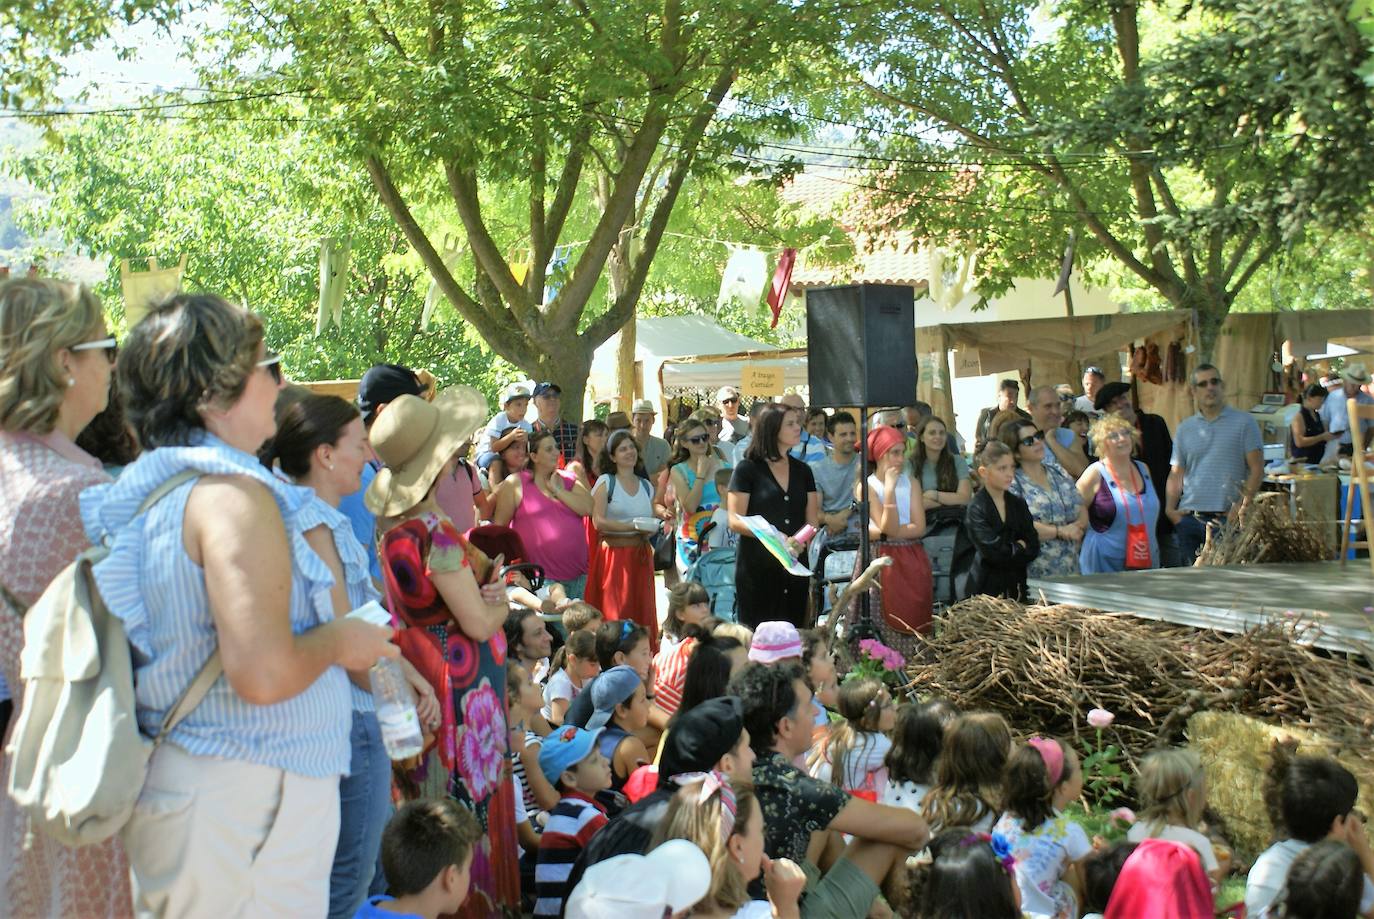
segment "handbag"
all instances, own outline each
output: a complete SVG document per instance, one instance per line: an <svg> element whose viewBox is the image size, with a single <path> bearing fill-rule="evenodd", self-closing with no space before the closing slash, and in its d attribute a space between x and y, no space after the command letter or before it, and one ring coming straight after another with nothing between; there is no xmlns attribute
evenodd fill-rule
<svg viewBox="0 0 1374 919"><path fill-rule="evenodd" d="M1139 495L1127 491L1117 480L1115 474L1108 463L1103 462L1103 467L1107 472L1117 490L1121 493L1127 526L1127 535L1125 551L1125 569L1130 570L1142 570L1154 567L1150 546L1148 530L1146 524L1143 498ZM1134 495L1140 515L1139 521L1133 522L1130 517L1130 501L1128 495ZM1145 487L1149 487L1148 480L1142 472L1142 481Z"/></svg>

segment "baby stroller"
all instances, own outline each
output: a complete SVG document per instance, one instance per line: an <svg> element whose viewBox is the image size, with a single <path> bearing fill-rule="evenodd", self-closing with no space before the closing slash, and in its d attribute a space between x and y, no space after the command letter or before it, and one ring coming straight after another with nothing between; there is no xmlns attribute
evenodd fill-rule
<svg viewBox="0 0 1374 919"><path fill-rule="evenodd" d="M933 579L933 598L937 612L967 596L967 582L975 551L963 526L964 508L947 506L927 511L927 529L922 541L931 564Z"/></svg>
<svg viewBox="0 0 1374 919"><path fill-rule="evenodd" d="M735 591L735 573L736 549L730 545L701 552L689 566L686 573L686 580L701 584L708 594L711 615L721 621L738 622L738 612ZM702 529L699 544L707 544L706 535L716 524L708 523Z"/></svg>
<svg viewBox="0 0 1374 919"><path fill-rule="evenodd" d="M839 536L825 539L818 548L812 561L812 578L813 608L816 612L818 624L824 624L825 618L830 611L830 588L833 584L840 590L852 579L855 563L860 547L858 534L844 533Z"/></svg>

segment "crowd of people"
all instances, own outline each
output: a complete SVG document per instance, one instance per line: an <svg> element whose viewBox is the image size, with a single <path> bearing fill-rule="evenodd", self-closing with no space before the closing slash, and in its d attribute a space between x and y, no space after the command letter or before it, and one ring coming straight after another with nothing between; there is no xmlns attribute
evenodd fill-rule
<svg viewBox="0 0 1374 919"><path fill-rule="evenodd" d="M879 595L879 623L893 634L931 626L931 565L920 544L929 518L960 514L976 548L973 590L1023 596L1027 572L1153 567L1165 552L1159 512L1181 536L1236 511L1257 487L1247 418L1225 407L1217 369L1202 364L1193 378L1200 406L1173 441L1108 383L1096 388L1088 440L1060 425L1058 394L1033 389L1027 413L998 405L972 469L952 446L955 432L920 406L880 414L863 444L852 414L808 411L798 397L758 402L744 418L734 388L675 425L671 443L653 435L654 405L579 425L564 421L556 384L508 387L493 418L481 394L387 363L366 372L355 403L290 385L256 315L213 294L179 294L153 308L117 344L89 292L62 282L28 279L0 283L0 553L0 676L17 712L24 706L22 613L87 545L106 545L94 582L132 647L134 712L150 738L209 660L223 667L207 694L156 747L134 812L115 837L74 849L32 830L9 796L0 801L0 912L15 916L450 916L941 917L1212 916L1226 854L1200 830L1207 789L1196 754L1174 749L1146 758L1137 781L1147 807L1126 842L1092 841L1064 811L1083 794L1083 766L1065 739L1015 736L999 715L903 697L881 679L841 674L806 581L778 564L746 518L763 517L801 557L810 526L834 546L866 525L889 564ZM1273 780L1287 836L1254 863L1245 898L1253 916L1349 916L1374 910L1374 866L1351 775L1331 759L1276 756ZM735 544L737 616L713 617L708 591L681 576L703 550ZM392 760L396 728L370 689L380 667L409 687L424 749ZM869 520L857 519L859 449L871 459ZM675 581L660 623L654 570Z"/></svg>

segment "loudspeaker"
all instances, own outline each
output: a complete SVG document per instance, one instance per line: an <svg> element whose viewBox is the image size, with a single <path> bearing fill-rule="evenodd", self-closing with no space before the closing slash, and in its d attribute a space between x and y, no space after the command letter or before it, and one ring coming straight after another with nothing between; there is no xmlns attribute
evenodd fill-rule
<svg viewBox="0 0 1374 919"><path fill-rule="evenodd" d="M809 401L814 406L904 406L912 403L916 393L916 367L913 287L901 285L866 284L808 289L806 293Z"/></svg>

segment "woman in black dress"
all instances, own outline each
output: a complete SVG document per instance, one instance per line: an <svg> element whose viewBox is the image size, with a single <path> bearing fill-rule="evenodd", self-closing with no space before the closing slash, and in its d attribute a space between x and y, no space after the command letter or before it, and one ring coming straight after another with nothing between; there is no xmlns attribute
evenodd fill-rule
<svg viewBox="0 0 1374 919"><path fill-rule="evenodd" d="M969 595L989 595L1024 601L1027 596L1027 567L1039 555L1040 543L1028 505L1021 497L1009 491L1015 477L1015 466L1011 451L1004 443L994 440L987 445L979 456L978 472L983 485L970 502L965 518L965 528L976 549L976 554L969 576Z"/></svg>
<svg viewBox="0 0 1374 919"><path fill-rule="evenodd" d="M759 514L786 536L795 556L802 548L790 537L807 524L818 525L820 501L812 472L805 463L787 454L801 439L801 411L778 404L769 404L753 423L753 439L742 461L733 469L727 499L730 529L740 535L735 570L735 582L739 621L752 628L765 621L788 621L801 628L807 624L808 578L790 574L755 537L741 518Z"/></svg>

